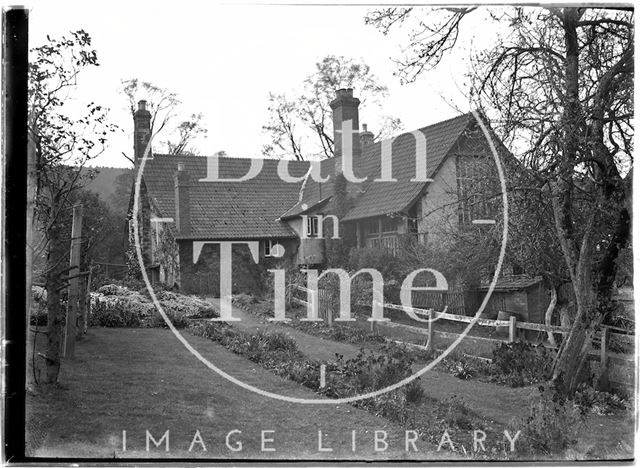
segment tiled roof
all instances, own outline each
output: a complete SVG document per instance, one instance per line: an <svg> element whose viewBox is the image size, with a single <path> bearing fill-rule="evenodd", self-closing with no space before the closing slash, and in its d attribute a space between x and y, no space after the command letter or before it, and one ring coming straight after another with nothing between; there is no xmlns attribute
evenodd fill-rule
<svg viewBox="0 0 640 468"><path fill-rule="evenodd" d="M291 238L296 236L286 223L278 220L281 214L298 201L301 183L286 183L279 178L277 171L278 160L264 160L262 169L256 177L244 182L202 182L198 180L206 177L207 158L197 156L157 155L146 161L143 174L144 181L152 201L163 217L175 217L174 186L174 176L178 163L184 163L185 169L190 175L191 238L210 239L276 238L280 237ZM240 178L248 172L251 160L246 158L234 158L220 157L219 162L220 178ZM289 161L289 171L292 177L302 177L308 170L308 162Z"/></svg>
<svg viewBox="0 0 640 468"><path fill-rule="evenodd" d="M320 184L309 177L305 182L288 183L281 180L277 172L278 161L265 159L261 171L255 178L242 182L199 182L206 177L207 158L198 156L158 155L146 162L143 177L152 201L163 217L175 217L174 176L178 163L184 163L186 171L190 174L191 238L204 239L234 239L295 237L295 234L283 220L303 214L325 204L332 196L336 169L342 163L340 157L321 161L322 177L330 176L329 181ZM381 142L363 147L361 156L354 158L354 175L359 178L366 177L365 183L347 183L347 189L355 204L343 219L352 220L400 212L407 209L425 187L426 183L409 181L415 176L416 146L414 136L409 133L397 136L392 145L392 175L398 182L374 182L381 174ZM472 113L460 116L419 129L426 136L428 177L433 177L454 144L473 120ZM237 178L247 174L251 159L220 157L220 178ZM308 172L309 162L289 161L289 171L292 177L300 177Z"/></svg>
<svg viewBox="0 0 640 468"><path fill-rule="evenodd" d="M392 175L398 182L374 182L373 180L381 177L381 142L365 146L360 157L354 157L354 175L359 178L366 177L365 183L347 183L347 189L350 196L355 200L355 204L345 216L343 220L352 220L404 211L419 196L426 183L409 181L416 175L416 147L415 138L410 132L397 137L392 143ZM427 142L427 160L428 176L432 178L454 144L473 120L472 114L466 114L417 130L425 135ZM328 182L319 184L309 177L303 188L303 195L298 203L282 215L284 219L298 216L320 201L333 195L333 182L336 168L342 164L341 159L335 158L321 161L322 176L332 176Z"/></svg>
<svg viewBox="0 0 640 468"><path fill-rule="evenodd" d="M398 182L372 182L381 176L380 162L381 142L363 148L363 159L375 162L375 169L369 173L369 178L364 187L364 193L357 199L354 207L347 214L343 220L352 220L400 212L408 208L424 188L426 182L413 182L409 181L416 176L416 148L415 137L411 134L407 133L396 138L392 146L392 175ZM427 170L428 177L433 177L454 144L473 119L472 114L466 114L419 129L426 137L427 147Z"/></svg>
<svg viewBox="0 0 640 468"><path fill-rule="evenodd" d="M508 291L525 289L541 282L543 278L539 277L533 277L526 275L510 275L499 277L495 286L494 291ZM489 281L483 281L479 289L482 290L488 290L490 285Z"/></svg>

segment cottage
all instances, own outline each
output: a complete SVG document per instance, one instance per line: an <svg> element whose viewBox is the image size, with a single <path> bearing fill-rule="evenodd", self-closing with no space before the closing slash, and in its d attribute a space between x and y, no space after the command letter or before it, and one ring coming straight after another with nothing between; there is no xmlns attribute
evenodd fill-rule
<svg viewBox="0 0 640 468"><path fill-rule="evenodd" d="M490 148L473 114L466 114L381 142L373 142L373 135L364 127L360 133L358 101L351 89L338 90L332 103L336 157L318 162L321 177L310 177L310 162L288 161L291 180L285 182L279 173L279 161L264 159L259 172L247 180L232 182L207 181L207 158L194 156L151 154L145 162L142 178L139 214L141 243L146 268L152 280L188 291L215 295L219 293L219 247L216 242L233 240L233 291L254 290L264 283L267 268L286 262L292 265L324 265L328 237L338 237L344 242L348 240L356 247L370 247L396 253L401 242L445 243L450 229L465 229L480 220L491 222L496 216L495 209L477 201L471 183L480 177L479 164L493 166L494 172L481 178L498 183ZM150 114L142 100L134 117L134 151L138 167L150 136ZM220 157L218 171L219 178L242 178L252 166L252 159ZM352 152L353 178L343 177L343 149ZM245 242L259 242L260 252L257 264ZM352 127L351 137L342 138L347 125ZM194 246L198 255L194 263Z"/></svg>

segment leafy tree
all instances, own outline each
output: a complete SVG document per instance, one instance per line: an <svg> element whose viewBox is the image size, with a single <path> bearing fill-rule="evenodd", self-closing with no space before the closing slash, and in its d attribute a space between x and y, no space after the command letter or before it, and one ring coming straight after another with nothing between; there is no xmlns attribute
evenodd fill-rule
<svg viewBox="0 0 640 468"><path fill-rule="evenodd" d="M98 66L97 53L91 46L91 37L85 31L79 30L57 39L48 37L45 44L31 50L29 72L28 128L30 145L28 182L29 206L33 210L31 231L37 231L37 235L28 235L32 242L29 246L34 259L44 252L46 259L46 264L42 273L46 281L48 319L46 363L46 382L52 383L57 380L60 364L60 346L64 322L61 298L61 292L66 288L68 279L68 241L70 234L66 218L76 194L92 175L92 171L81 170L85 165L104 151L108 135L117 128L107 122L107 109L93 102L82 109L68 109L64 105L72 95L79 73L85 68ZM32 269L33 263L26 268Z"/></svg>
<svg viewBox="0 0 640 468"><path fill-rule="evenodd" d="M316 70L304 80L301 92L291 96L275 93L269 93L269 121L262 127L270 142L263 147L264 156L281 158L291 156L298 160L304 160L306 155L327 158L333 156L334 147L333 136L332 114L329 103L335 98L335 90L342 88L352 88L356 90L363 106L380 106L382 100L388 93L387 87L380 84L368 65L361 61L343 57L329 55L316 64ZM377 138L391 135L402 128L400 119L384 116L379 123L380 132ZM311 151L303 152L302 143L311 147Z"/></svg>
<svg viewBox="0 0 640 468"><path fill-rule="evenodd" d="M536 183L528 189L539 192L550 201L554 232L576 296L576 311L571 330L558 355L553 378L567 391L575 390L594 335L611 309L610 303L619 250L628 244L630 232L633 118L633 11L625 8L530 8L514 7L488 10L472 7L431 10L404 8L388 8L371 12L365 20L386 33L400 23L415 24L408 37L407 55L398 61L400 78L410 81L437 64L447 54L455 50L467 17L485 12L488 20L496 22L494 47L473 53L469 65L470 97L480 102L490 114L496 115L496 129L503 140L519 151L518 157L531 171Z"/></svg>
<svg viewBox="0 0 640 468"><path fill-rule="evenodd" d="M124 254L124 238L125 218L112 210L106 202L101 199L99 195L94 192L86 190L80 190L74 196L72 202L82 204L83 208L82 258L85 266L93 262L121 262Z"/></svg>
<svg viewBox="0 0 640 468"><path fill-rule="evenodd" d="M117 176L114 182L114 191L110 196L108 201L111 206L114 213L121 217L123 223L127 218L131 196L131 191L135 178L135 174L133 169L129 169Z"/></svg>
<svg viewBox="0 0 640 468"><path fill-rule="evenodd" d="M174 121L178 118L178 110L181 103L177 94L165 88L160 87L152 83L134 78L122 81L122 92L126 97L132 118L137 110L138 102L143 99L147 101L147 107L151 115L151 135L167 134L171 137L163 143L168 154L198 154L198 150L192 146L193 142L197 137L206 135L207 131L202 124L202 114L192 114L180 122L177 126L173 126ZM124 153L124 157L133 163L133 159Z"/></svg>

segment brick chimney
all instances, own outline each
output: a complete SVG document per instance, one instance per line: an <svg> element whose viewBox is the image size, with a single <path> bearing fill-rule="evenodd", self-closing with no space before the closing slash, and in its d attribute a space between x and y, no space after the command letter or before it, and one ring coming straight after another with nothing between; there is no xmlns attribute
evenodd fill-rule
<svg viewBox="0 0 640 468"><path fill-rule="evenodd" d="M336 91L336 98L330 104L333 111L334 141L334 157L341 157L343 152L342 135L341 128L343 122L351 120L351 127L353 130L352 139L353 159L357 158L361 153L359 134L359 120L358 107L360 103L359 99L353 97L353 89L349 88L347 89L340 89Z"/></svg>
<svg viewBox="0 0 640 468"><path fill-rule="evenodd" d="M134 161L143 158L145 150L151 136L151 113L146 108L147 103L144 99L138 102L138 108L134 114ZM152 157L152 151L150 150L149 157Z"/></svg>
<svg viewBox="0 0 640 468"><path fill-rule="evenodd" d="M360 135L360 144L362 148L368 145L369 145L373 144L374 140L374 134L367 129L367 124L362 125L363 129Z"/></svg>
<svg viewBox="0 0 640 468"><path fill-rule="evenodd" d="M187 236L191 234L190 201L190 175L185 169L184 163L178 163L177 171L174 174L175 204L175 224L179 235Z"/></svg>

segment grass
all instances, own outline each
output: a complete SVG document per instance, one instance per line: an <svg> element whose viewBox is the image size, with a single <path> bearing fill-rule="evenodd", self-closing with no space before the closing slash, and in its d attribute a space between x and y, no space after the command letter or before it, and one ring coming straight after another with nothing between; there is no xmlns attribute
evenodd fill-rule
<svg viewBox="0 0 640 468"><path fill-rule="evenodd" d="M296 405L268 399L240 388L209 371L175 340L171 332L161 329L117 329L95 328L77 346L77 359L64 362L59 386L31 386L27 394L28 454L32 456L65 457L118 457L283 458L401 459L408 456L404 450L404 429L349 405ZM266 390L299 397L316 398L316 394L275 375L210 341L185 334L188 340L206 357L236 377ZM158 448L145 452L145 433L147 429L157 440L166 430L170 430L170 453ZM456 455L445 451L434 453L434 446L418 441L419 454L410 453L412 458L449 458ZM233 452L226 448L224 441L228 432L235 429L242 430L243 452ZM373 435L376 430L388 430L389 448L386 452L374 452ZM274 430L276 452L261 452L260 430ZM326 441L335 451L319 453L317 449L317 432L320 428L326 436ZM191 453L188 449L196 430L200 430L208 451L203 453L198 443ZM351 450L351 430L356 430L358 445L355 455ZM127 430L127 452L122 451L122 433Z"/></svg>

